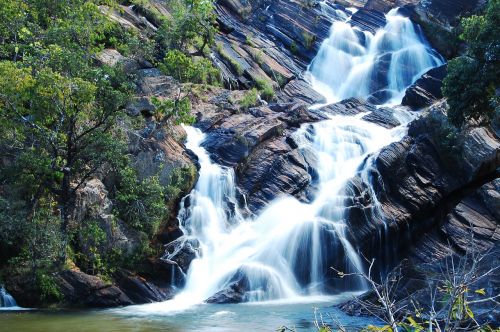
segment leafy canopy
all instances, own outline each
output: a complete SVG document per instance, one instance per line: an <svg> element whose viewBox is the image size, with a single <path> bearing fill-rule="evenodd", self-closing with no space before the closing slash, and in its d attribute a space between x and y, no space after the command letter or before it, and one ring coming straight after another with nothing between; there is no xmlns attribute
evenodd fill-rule
<svg viewBox="0 0 500 332"><path fill-rule="evenodd" d="M443 93L448 99L449 108L448 115L450 121L457 126L461 126L468 119L482 120L488 122L494 115L499 101L496 92L500 79L500 41L498 37L500 33L500 0L490 0L485 14L481 16L476 15L462 19L463 32L460 37L468 44L468 49L466 54L450 61L448 65L448 74L444 81L443 88Z"/></svg>

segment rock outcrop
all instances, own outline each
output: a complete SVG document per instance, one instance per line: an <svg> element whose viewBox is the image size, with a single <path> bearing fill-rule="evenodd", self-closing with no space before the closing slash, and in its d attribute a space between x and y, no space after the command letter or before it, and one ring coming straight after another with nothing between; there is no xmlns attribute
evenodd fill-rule
<svg viewBox="0 0 500 332"><path fill-rule="evenodd" d="M490 247L498 240L499 220L493 211L497 203L496 182L490 182L500 175L497 170L500 165L500 141L490 129L482 127L470 129L460 141L457 151L449 151L450 147L443 146L436 131L446 130L436 118L445 118L446 103L441 103L434 106L423 116L411 124L408 135L401 141L388 146L381 151L375 160L372 177L375 181L371 185L377 196L382 214L376 213L375 204L368 191L369 186L359 178L352 179L348 187L354 198L347 200L348 207L348 222L352 241L358 244L359 249L371 257L379 257L380 248L385 248L384 243L390 243L394 253L399 253L399 259L412 254L404 251L411 250L424 260L442 257L447 251L442 249L450 242L455 250L462 251L466 249L464 243L471 230L477 233L475 237L482 249ZM376 229L387 228L387 232L375 237Z"/></svg>
<svg viewBox="0 0 500 332"><path fill-rule="evenodd" d="M426 73L407 89L402 101L402 105L408 106L414 109L420 109L431 105L443 97L441 90L442 82L446 75L446 65L444 65L430 70Z"/></svg>
<svg viewBox="0 0 500 332"><path fill-rule="evenodd" d="M58 288L64 298L63 301L69 305L73 306L77 305L93 307L113 307L126 305L130 305L134 303L127 295L117 287L106 283L97 277L86 274L78 270L67 270L58 274L55 278Z"/></svg>

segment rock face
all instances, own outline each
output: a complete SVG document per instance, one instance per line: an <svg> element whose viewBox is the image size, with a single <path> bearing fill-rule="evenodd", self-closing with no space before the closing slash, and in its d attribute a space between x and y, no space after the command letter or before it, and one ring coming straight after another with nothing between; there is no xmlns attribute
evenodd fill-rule
<svg viewBox="0 0 500 332"><path fill-rule="evenodd" d="M102 280L96 277L85 274L77 270L67 270L60 273L56 276L56 282L60 291L64 297L64 301L73 305L78 304L83 306L98 307L113 307L133 304L132 300L121 291L118 287L104 283Z"/></svg>
<svg viewBox="0 0 500 332"><path fill-rule="evenodd" d="M420 16L424 17L429 21L435 21L440 22L441 25L447 27L456 26L460 16L475 11L486 2L479 0L429 0L427 1L420 1L416 7L416 11Z"/></svg>
<svg viewBox="0 0 500 332"><path fill-rule="evenodd" d="M102 182L99 179L95 178L90 180L80 189L76 192L76 204L73 219L77 225L81 225L89 221L97 221L99 226L106 234L104 243L99 246L100 255L105 255L111 249L119 250L124 254L132 254L138 245L141 237L139 233L131 229L122 221L116 218L113 214L113 204L108 197L108 191ZM90 256L88 245L83 238L78 237L78 243L80 250Z"/></svg>
<svg viewBox="0 0 500 332"><path fill-rule="evenodd" d="M197 113L197 125L208 135L203 145L216 163L235 168L237 177L237 185L246 198L247 206L252 213L257 213L269 202L281 195L291 195L307 203L315 192L316 170L316 157L306 150L300 149L294 135L295 130L302 125L326 119L326 114L335 115L354 115L367 112L364 119L389 129L400 124L389 109L377 108L358 98L353 98L322 108L321 111L309 109L300 97L289 102L280 102L266 106L253 107L248 110L241 110L235 100L241 97L240 93L220 89L211 91L215 96L205 102L192 105Z"/></svg>
<svg viewBox="0 0 500 332"><path fill-rule="evenodd" d="M498 255L500 236L500 220L498 212L500 197L498 193L500 157L500 140L488 127L470 128L460 139L453 152L439 140L439 132L446 123L446 102L440 102L432 107L410 125L408 135L402 140L385 147L376 158L372 170L372 189L376 193L382 214L378 213L367 184L359 176L349 181L347 192L352 196L345 201L349 207L347 217L351 240L358 244L358 249L367 257L376 257L381 271L385 272L405 258L402 268L402 279L395 293L396 300L406 304L416 303L425 308L429 300L427 279L430 273L434 279L451 259L471 259L463 255L471 250L483 252L493 250L478 266L479 275L498 265ZM484 288L487 294L498 294L500 287L498 272L479 280L473 285L474 290ZM479 303L472 307L479 321L499 321L498 315L492 314L487 305ZM354 300L340 306L342 310L355 315L369 314ZM369 293L364 298L374 300L373 294Z"/></svg>
<svg viewBox="0 0 500 332"><path fill-rule="evenodd" d="M444 65L430 70L426 73L407 89L404 97L402 101L402 105L408 106L414 109L420 109L432 105L434 102L443 97L441 90L442 82L446 75L446 65Z"/></svg>
<svg viewBox="0 0 500 332"><path fill-rule="evenodd" d="M125 270L117 271L114 276L118 287L124 292L133 303L140 304L164 301L172 298L171 292L166 291L162 289L140 276L135 275Z"/></svg>
<svg viewBox="0 0 500 332"><path fill-rule="evenodd" d="M324 40L328 35L332 20L347 15L343 6L356 6L359 10L352 16L351 25L373 32L385 24L384 13L396 6L411 5L420 22L437 21L440 28L449 29L459 14L477 7L478 1L346 0L331 2L272 0L222 0L215 3L219 31L211 60L220 69L226 89L211 87L191 99L197 126L208 134L204 146L214 160L223 165L235 168L239 190L245 196L249 213L258 213L267 203L280 195L292 195L307 203L314 194L316 177L316 157L299 147L293 132L300 126L325 119L323 112L333 115L353 115L367 112L362 118L387 128L396 127L399 123L388 109L374 107L362 100L353 98L323 108L321 113L307 107L324 101L323 97L311 89L302 74ZM498 240L498 181L493 181L500 163L498 138L490 130L483 128L471 129L460 148L464 159L455 164L432 132L434 124L428 114L412 124L406 138L383 149L375 159L372 171L373 184L364 183L359 176L348 183L347 216L350 238L365 255L378 256L388 242L392 247L393 259L380 258L388 266L404 256L409 257L415 262L441 259L448 240L452 239L454 252L463 251L467 245L463 237L472 230L484 249ZM86 294L88 303L95 301L101 305L123 305L127 302L142 303L170 297L172 286L182 286L191 261L199 254L197 243L183 237L176 225L177 220L170 220L165 231L166 255L148 263L147 281L129 273L117 274L118 287L106 290L99 299ZM160 172L162 183L167 183L174 169L180 167L194 167L195 163L180 143L184 132L178 127L170 134L157 129L152 121L148 121L140 133L131 133L129 149L140 176L147 176ZM129 114L150 119L155 111L150 97L168 98L183 92L183 86L152 68L137 69L137 97L127 108ZM428 72L409 89L403 103L415 109L429 106L441 97L440 86L446 70L442 67ZM261 102L245 110L238 104L245 92L229 90L254 87L259 80L273 86L277 93L275 100L269 104ZM133 8L123 7L123 12L101 8L121 24L145 31L156 31L157 24ZM206 300L210 303L245 302L245 278L235 279L231 286ZM116 53L107 51L102 54L100 62L114 64L123 60ZM370 184L377 195L382 214L376 214ZM60 279L70 285L85 277L71 275ZM91 278L82 289L95 291L98 282ZM441 104L428 112L442 116L445 105ZM102 211L106 211L106 199L96 199ZM160 2L154 3L159 11L166 10ZM369 100L374 102L384 96L372 95ZM383 64L377 71L387 70Z"/></svg>
<svg viewBox="0 0 500 332"><path fill-rule="evenodd" d="M497 202L494 190L496 182L488 184L481 192L486 195L484 200L467 196L499 175L496 170L500 165L500 141L491 130L484 128L472 128L465 136L459 152L449 153L448 148L442 146L442 142L437 141L432 132L439 129L433 119L444 116L445 102L433 107L420 119L411 124L408 136L401 141L390 145L383 149L376 158L372 178L377 180L372 184L378 198L383 216L373 214L373 202L369 199L363 199L367 186L358 178L351 180L350 187L354 198L347 201L349 207L348 222L352 238L367 255L377 256L377 250L383 242L389 242L397 248L394 252L400 252L410 247L408 243L422 241L422 236L426 236L440 227L444 213L447 226L439 231L436 240L415 247L422 253L422 258L430 258L440 253L442 245L449 240L458 241L455 248L461 248L459 243L466 233L469 223L477 223L474 229L483 235L477 237L486 246L497 240L498 219L489 212ZM388 225L388 232L375 239L373 235L375 230L384 224ZM455 153L462 155L460 160L451 159ZM491 241L484 240L484 236L489 237Z"/></svg>

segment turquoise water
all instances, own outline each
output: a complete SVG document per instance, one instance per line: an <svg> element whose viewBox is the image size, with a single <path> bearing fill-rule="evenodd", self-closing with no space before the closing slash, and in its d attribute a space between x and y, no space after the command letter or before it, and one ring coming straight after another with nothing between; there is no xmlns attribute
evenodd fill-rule
<svg viewBox="0 0 500 332"><path fill-rule="evenodd" d="M333 323L332 317L338 320L352 332L370 324L380 323L374 319L350 317L331 306L346 299L347 295L333 297L312 299L312 302L294 303L273 302L250 304L232 304L224 305L202 304L180 311L173 310L162 312L161 305L156 304L104 310L74 311L33 310L25 311L6 311L0 312L0 331L24 331L28 332L49 331L57 332L110 331L215 331L219 332L234 331L274 331L283 326L300 331L316 331L314 324L315 318L326 323Z"/></svg>

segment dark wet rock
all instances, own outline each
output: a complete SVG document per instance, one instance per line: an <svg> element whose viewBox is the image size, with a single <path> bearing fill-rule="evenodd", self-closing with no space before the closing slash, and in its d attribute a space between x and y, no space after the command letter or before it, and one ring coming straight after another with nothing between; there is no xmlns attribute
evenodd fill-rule
<svg viewBox="0 0 500 332"><path fill-rule="evenodd" d="M300 78L307 66L316 54L323 40L329 36L329 32L332 21L340 19L336 10L345 11L343 7L329 2L304 4L299 2L280 0L244 1L227 0L217 2L216 7L217 20L222 31L217 37L217 45L213 57L214 62L221 72L227 88L247 88L253 86L257 80L265 79L272 82L276 86L283 87L288 83L296 78Z"/></svg>
<svg viewBox="0 0 500 332"><path fill-rule="evenodd" d="M363 31L369 31L374 34L377 30L384 27L386 23L385 14L379 11L373 10L359 9L351 18L350 23L351 25L359 28Z"/></svg>
<svg viewBox="0 0 500 332"><path fill-rule="evenodd" d="M303 201L309 201L311 197L310 186L318 176L315 171L316 163L316 156L292 147L287 143L285 138L281 137L268 141L257 149L247 160L238 173L239 184L246 196L248 205L251 211L256 212L263 208L267 203L284 194L295 196Z"/></svg>
<svg viewBox="0 0 500 332"><path fill-rule="evenodd" d="M377 108L370 113L362 117L363 120L374 123L381 126L385 128L393 128L400 125L400 122L395 118L391 109L387 108Z"/></svg>
<svg viewBox="0 0 500 332"><path fill-rule="evenodd" d="M165 294L167 294L169 298L173 297L178 288L180 288L184 286L186 279L186 275L176 262L163 258L150 258L142 267L141 276L145 277L147 281L152 283L157 287Z"/></svg>
<svg viewBox="0 0 500 332"><path fill-rule="evenodd" d="M479 194L480 194L481 198L484 202L486 207L491 215L500 221L500 179L497 179L481 187Z"/></svg>
<svg viewBox="0 0 500 332"><path fill-rule="evenodd" d="M343 115L350 116L374 111L377 108L360 98L349 98L338 103L332 104L321 108L320 110L329 114L334 115Z"/></svg>
<svg viewBox="0 0 500 332"><path fill-rule="evenodd" d="M376 158L371 173L372 183L380 204L382 216L375 215L370 201L365 200L362 193L366 192L366 184L360 184L361 180L357 178L350 181L350 187L359 189L353 190L351 194L356 204L350 202L347 217L352 239L367 253L375 256L381 243L389 241L403 250L409 248L408 243L419 239L421 234L425 234L440 224L435 218L450 205L454 206L469 193L496 176L496 170L500 165L500 141L491 130L483 127L470 129L464 136L461 151L462 158L458 161L450 161L446 149L441 146L442 142L436 142L431 134L433 129L428 119L433 113L443 114L446 104L440 103L410 126L409 135L399 142L393 143L382 149ZM455 215L450 216L450 224L457 233L460 228L455 220L477 220L484 230L493 227L486 220L480 221L480 214L473 214L474 207L466 208L465 203L457 206ZM374 222L380 226L387 224L387 234L378 234L377 239L369 235L374 233ZM461 237L449 229L446 237L442 232L437 243L447 238ZM438 252L441 245L436 244L427 247ZM494 204L495 199L493 194L490 204ZM432 256L429 252L423 256ZM486 213L488 208L482 210Z"/></svg>
<svg viewBox="0 0 500 332"><path fill-rule="evenodd" d="M446 65L444 65L430 70L426 73L407 89L404 97L402 101L402 105L410 106L414 109L418 109L430 106L431 105L443 97L441 90L442 85L442 81L446 75Z"/></svg>
<svg viewBox="0 0 500 332"><path fill-rule="evenodd" d="M116 281L116 285L136 304L141 304L164 301L171 298L171 295L165 292L152 283L141 277L133 274L131 272L124 270L119 270L113 275Z"/></svg>
<svg viewBox="0 0 500 332"><path fill-rule="evenodd" d="M283 91L279 94L278 99L283 102L291 102L299 100L309 105L318 104L326 102L325 98L313 89L309 83L302 79L294 79L284 87Z"/></svg>
<svg viewBox="0 0 500 332"><path fill-rule="evenodd" d="M245 291L239 283L235 282L230 285L224 289L216 293L204 301L207 303L218 304L239 303L244 302Z"/></svg>
<svg viewBox="0 0 500 332"><path fill-rule="evenodd" d="M399 278L398 282L392 290L392 298L398 308L404 308L396 317L403 319L405 315L412 315L412 308L417 305L423 313L431 311L429 290L430 284L437 288L436 280L444 279L443 271L449 271L453 261L456 268L460 264L471 266L475 263L477 269L475 275L480 276L497 267L500 263L500 247L497 242L487 255L478 261L473 262L473 258L450 252L449 248L443 248L443 256L429 263L417 262L410 259L404 261L401 265L401 275L396 275L393 279ZM489 301L483 302L485 296L474 292L469 292L470 309L474 312L475 320L481 324L488 324L496 327L500 321L500 315L495 310L491 310L493 303ZM483 289L486 297L497 295L500 288L500 277L498 273L490 273L487 277L479 278L471 285L471 289ZM338 306L342 310L350 315L359 316L379 315L384 313L373 308L369 312L355 300L351 300ZM374 292L368 292L359 297L363 300L372 303L378 303ZM447 302L446 293L436 292L436 303Z"/></svg>
<svg viewBox="0 0 500 332"><path fill-rule="evenodd" d="M106 283L97 277L86 274L78 270L66 270L56 275L55 280L59 290L62 294L64 298L64 302L69 305L74 306L103 307L113 307L133 304L133 301L122 291L117 287Z"/></svg>
<svg viewBox="0 0 500 332"><path fill-rule="evenodd" d="M417 13L428 21L440 22L441 25L447 27L456 26L458 23L459 17L467 13L470 13L476 10L484 4L484 1L480 0L431 0L427 1L422 1L417 5L415 9Z"/></svg>
<svg viewBox="0 0 500 332"><path fill-rule="evenodd" d="M340 115L351 116L363 113L369 113L362 118L366 121L374 123L386 128L394 128L400 124L398 120L394 117L393 112L390 108L382 107L378 107L360 98L350 98L337 103L320 108L320 111L333 115Z"/></svg>
<svg viewBox="0 0 500 332"><path fill-rule="evenodd" d="M210 131L203 145L215 158L218 163L228 166L234 166L247 157L252 149L262 142L282 132L284 128L284 123L277 119L277 115L273 115L268 117L260 116L255 116L248 114L235 115L227 120L217 129ZM263 110L268 114L270 110Z"/></svg>
<svg viewBox="0 0 500 332"><path fill-rule="evenodd" d="M165 260L175 262L181 269L186 274L192 261L199 256L199 242L197 239L183 236L169 243L165 247L165 254L163 258Z"/></svg>

